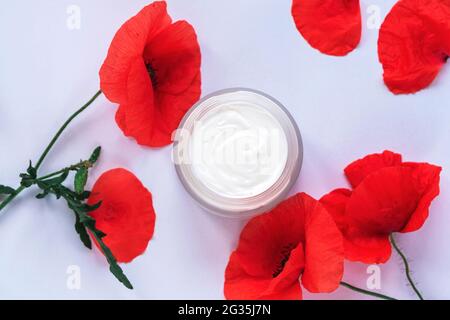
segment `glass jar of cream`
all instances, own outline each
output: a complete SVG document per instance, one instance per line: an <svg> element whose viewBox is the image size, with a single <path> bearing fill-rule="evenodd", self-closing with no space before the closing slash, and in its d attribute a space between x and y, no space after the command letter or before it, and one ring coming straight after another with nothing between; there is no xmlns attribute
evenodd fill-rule
<svg viewBox="0 0 450 320"><path fill-rule="evenodd" d="M285 108L273 98L259 91L237 88L218 91L203 98L187 112L174 136L173 159L177 173L184 187L197 202L208 211L222 216L247 218L269 210L284 199L298 177L302 165L303 149L300 132L294 120Z"/></svg>

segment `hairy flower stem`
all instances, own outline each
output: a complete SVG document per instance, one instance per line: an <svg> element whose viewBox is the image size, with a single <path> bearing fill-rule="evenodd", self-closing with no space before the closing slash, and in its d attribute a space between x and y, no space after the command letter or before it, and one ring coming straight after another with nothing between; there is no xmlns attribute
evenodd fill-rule
<svg viewBox="0 0 450 320"><path fill-rule="evenodd" d="M78 169L82 167L88 168L93 166L92 165L92 164L87 161L81 161L77 163L59 170L45 175L36 179L36 181L40 180L44 180L55 176L63 173L66 171L70 171Z"/></svg>
<svg viewBox="0 0 450 320"><path fill-rule="evenodd" d="M74 119L81 113L90 105L94 102L101 93L100 89L91 99L73 114L70 116L58 131L52 139L40 157L38 161L35 166L36 170L38 170L42 164L44 160L58 139L66 128L72 121Z"/></svg>
<svg viewBox="0 0 450 320"><path fill-rule="evenodd" d="M35 166L36 171L39 169L46 157L53 147L61 135L71 122L94 102L102 92L99 90L94 96L79 109L69 117L63 125L62 125L43 152ZM0 211L3 209L23 191L27 188L23 186L19 186L19 187L15 189L14 193L11 194L0 203ZM50 175L52 176L62 172L64 169L52 174ZM47 178L50 176L48 175L40 178L40 179Z"/></svg>
<svg viewBox="0 0 450 320"><path fill-rule="evenodd" d="M371 296L385 300L398 300L389 296L374 292L359 288L345 282L341 281L340 284L340 285L356 292L361 293L366 295Z"/></svg>
<svg viewBox="0 0 450 320"><path fill-rule="evenodd" d="M15 189L14 193L11 194L6 198L4 200L0 205L0 211L5 207L19 194L26 188L22 186L21 186L16 189Z"/></svg>
<svg viewBox="0 0 450 320"><path fill-rule="evenodd" d="M390 236L390 240L396 252L398 253L402 260L404 264L405 268L405 273L408 281L417 296L420 300L424 300L422 295L414 283L410 274L410 269L409 264L406 257L402 252L396 243L394 238L392 234Z"/></svg>

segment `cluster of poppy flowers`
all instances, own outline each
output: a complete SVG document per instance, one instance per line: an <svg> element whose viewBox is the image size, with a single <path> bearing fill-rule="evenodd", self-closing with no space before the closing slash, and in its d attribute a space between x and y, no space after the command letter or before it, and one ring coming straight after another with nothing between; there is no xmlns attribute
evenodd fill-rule
<svg viewBox="0 0 450 320"><path fill-rule="evenodd" d="M396 94L414 93L425 88L431 84L450 55L450 0L399 0L389 13L381 26L378 43L378 55L384 70L384 82L391 91ZM293 0L292 12L297 28L310 45L325 54L339 56L346 55L357 47L360 41L362 32L360 0Z"/></svg>
<svg viewBox="0 0 450 320"><path fill-rule="evenodd" d="M431 201L438 195L440 167L425 163L403 162L400 155L386 151L381 154L370 155L350 165L344 170L352 189L337 189L317 200L302 192L284 201L271 211L251 220L242 231L238 247L231 255L225 274L225 296L230 299L301 299L302 293L299 277L303 286L311 292L331 292L337 288L344 272L343 259L368 263L385 263L391 255L390 234L394 232L411 232L419 229L426 220ZM188 109L201 97L201 54L195 31L187 21L172 22L164 1L157 1L147 6L125 23L116 33L100 71L101 90L110 101L120 104L116 114L116 122L125 135L134 138L139 144L152 147L161 147L171 143L171 135ZM380 31L379 51L385 72L386 85L395 93L415 92L432 82L450 51L449 32L450 1L426 0L400 0L386 19ZM107 234L103 240L110 248L119 262L128 262L144 252L153 234L155 222L155 214L150 193L133 174L123 169L114 169L103 174L95 184L88 203L93 204L102 201L100 208L92 212L97 228ZM332 55L345 55L356 47L361 37L361 14L358 0L294 0L292 10L298 29L313 47Z"/></svg>
<svg viewBox="0 0 450 320"><path fill-rule="evenodd" d="M186 112L201 96L201 75L200 71L201 57L200 49L195 31L191 25L185 21L173 22L167 12L166 3L161 0L147 6L121 26L112 41L106 58L100 70L100 80L101 90L110 101L120 104L116 116L116 122L125 135L134 138L139 144L152 147L161 147L171 143L171 136ZM114 169L103 174L94 185L88 204L103 203L91 215L96 221L96 227L107 235L102 239L111 250L118 262L129 262L144 252L154 233L155 221L155 212L152 205L152 195L132 173L124 169Z"/></svg>
<svg viewBox="0 0 450 320"><path fill-rule="evenodd" d="M388 151L378 154L372 154L350 164L344 171L352 189L337 189L317 200L304 193L297 194L281 203L273 210L250 220L241 233L239 243L236 249L231 255L225 273L224 293L227 299L302 299L301 283L310 293L331 292L337 289L343 276L344 269L343 265L344 259L366 263L384 263L390 258L391 252L390 234L397 232L404 233L416 231L422 226L427 218L431 202L439 193L439 184L441 168L427 163L403 162L401 155Z"/></svg>
<svg viewBox="0 0 450 320"><path fill-rule="evenodd" d="M161 147L171 143L172 132L176 129L187 110L199 99L201 94L200 49L195 31L191 25L185 21L172 22L164 1L157 1L147 6L121 26L112 41L106 58L100 70L100 90L67 120L50 142L35 166L30 162L27 172L20 175L22 179L20 188L15 189L0 184L0 196L8 195L0 204L0 211L21 192L35 184L43 191L36 196L40 200L52 192L59 200L62 196L76 216L75 228L85 246L91 248L91 238L110 264L110 270L126 287L132 289L131 283L116 262L130 262L145 251L154 233L156 216L152 201L152 195L132 172L122 168L112 169L102 174L90 191L84 189L88 178L88 171L95 163L100 153L100 148L96 149L90 159L65 168L59 171L39 177L37 173L42 162L70 122L96 100L102 92L110 101L120 104L116 114L116 122L126 136L133 137L139 144L152 147ZM76 171L73 190L63 185L70 171Z"/></svg>
<svg viewBox="0 0 450 320"><path fill-rule="evenodd" d="M170 144L172 134L189 108L201 97L201 51L194 28L186 21L173 22L167 12L165 1L156 1L142 9L139 13L123 24L113 39L106 58L100 70L100 83L102 91L110 101L120 104L116 114L116 122L125 135L134 138L139 144L152 147L160 147ZM393 93L411 93L422 89L429 85L435 78L450 54L450 0L399 0L388 15L381 27L379 41L379 57L384 69L384 81ZM360 41L362 29L360 4L358 0L293 0L292 13L297 28L310 45L326 54L338 56L346 55L357 47Z"/></svg>

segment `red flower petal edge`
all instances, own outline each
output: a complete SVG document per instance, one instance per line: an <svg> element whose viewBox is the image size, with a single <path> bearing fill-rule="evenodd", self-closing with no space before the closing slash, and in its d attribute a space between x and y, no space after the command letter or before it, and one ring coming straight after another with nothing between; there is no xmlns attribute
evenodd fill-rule
<svg viewBox="0 0 450 320"><path fill-rule="evenodd" d="M450 0L400 0L390 11L380 29L378 44L379 59L383 66L384 74L384 81L390 91L396 94L414 93L429 86L436 77L450 54Z"/></svg>
<svg viewBox="0 0 450 320"><path fill-rule="evenodd" d="M401 162L401 155L388 151L378 154L373 154L356 161L347 167L346 172L355 190L337 189L324 196L320 201L335 220L344 237L344 243L345 257L350 260L368 263L385 263L391 255L391 246L389 240L389 235L394 232L411 232L420 228L427 219L429 208L433 199L439 194L439 176L442 168L426 163Z"/></svg>
<svg viewBox="0 0 450 320"><path fill-rule="evenodd" d="M297 28L308 43L314 48L325 54L337 56L343 56L354 50L360 42L361 36L361 16L359 0L293 0L292 9L292 14Z"/></svg>
<svg viewBox="0 0 450 320"><path fill-rule="evenodd" d="M416 231L422 227L429 215L429 208L433 200L439 195L440 191L439 182L440 184L440 174L443 168L425 163L415 163L407 162L402 165L412 169L412 174L414 177L414 182L417 189L422 195L418 202L415 210L407 223L400 232L404 233Z"/></svg>
<svg viewBox="0 0 450 320"><path fill-rule="evenodd" d="M354 227L345 214L347 205L353 191L346 189L337 189L322 197L320 201L327 210L328 210L335 220L344 237L344 246L345 258L352 261L358 261L366 263L383 263L387 261L391 254L391 248L388 236L384 235L380 236L375 235L370 237L359 237L352 234Z"/></svg>
<svg viewBox="0 0 450 320"><path fill-rule="evenodd" d="M345 168L344 171L347 178L353 188L357 187L360 182L369 174L385 167L396 166L400 165L402 162L402 157L400 154L394 153L390 151L385 151L380 154L372 154L365 157L352 163Z"/></svg>
<svg viewBox="0 0 450 320"><path fill-rule="evenodd" d="M104 242L111 250L118 262L130 262L145 251L149 242L153 235L155 223L155 213L152 203L152 195L132 173L124 169L118 168L103 173L96 182L92 190L91 195L88 200L88 204L92 205L101 201L101 206L90 214L96 221L96 228L105 233Z"/></svg>
<svg viewBox="0 0 450 320"><path fill-rule="evenodd" d="M200 71L201 57L200 49L195 31L191 25L185 21L178 21L173 23L167 11L165 2L159 1L146 6L135 16L123 24L113 39L106 58L100 70L100 80L101 88L109 100L120 104L116 117L116 122L126 136L134 138L139 144L154 147L161 147L171 143L172 132L176 129L185 113L199 98L201 94L201 75Z"/></svg>
<svg viewBox="0 0 450 320"><path fill-rule="evenodd" d="M249 221L242 231L238 246L231 256L225 272L224 294L227 299L302 299L302 292L299 279L301 276L304 287L312 292L329 292L335 290L339 285L343 272L343 251L342 236L332 218L320 203L304 193L300 193L284 201L271 211Z"/></svg>

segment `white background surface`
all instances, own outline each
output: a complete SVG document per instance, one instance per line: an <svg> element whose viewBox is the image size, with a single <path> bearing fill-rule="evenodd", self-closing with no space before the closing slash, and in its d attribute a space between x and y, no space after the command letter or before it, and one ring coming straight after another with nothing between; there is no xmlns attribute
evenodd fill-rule
<svg viewBox="0 0 450 320"><path fill-rule="evenodd" d="M443 166L441 196L433 203L428 221L419 232L398 236L398 241L411 260L414 276L425 297L431 299L450 298L450 180L450 129L450 68L445 68L431 88L411 96L393 96L383 84L376 51L378 31L367 27L367 6L377 4L385 16L395 0L361 0L364 17L363 38L357 50L343 58L325 56L310 48L296 30L290 12L291 0L168 0L169 12L175 20L186 19L196 28L202 50L203 95L219 89L237 86L249 87L265 91L283 102L298 122L304 139L305 153L303 170L293 192L304 191L317 198L336 187L348 186L341 170L350 162L366 154L389 149L402 153L407 161L426 161ZM141 147L123 136L114 121L115 106L102 97L69 128L44 164L42 172L58 169L88 155L95 146L102 145L104 152L90 184L105 170L120 166L132 170L153 193L157 218L155 234L146 253L123 268L135 287L134 291L127 290L112 277L101 253L84 249L73 228L73 216L63 204L52 199L42 201L34 200L35 191L29 190L9 207L0 221L0 298L78 298L222 299L224 269L244 222L227 220L209 215L198 208L181 186L170 159L171 147L155 150ZM98 90L98 72L114 33L123 22L136 13L149 1L64 0L18 1L5 2L0 13L0 183L18 185L17 174L25 170L29 159L35 160L63 121ZM394 254L389 263L382 266L382 292L404 299L415 298L406 284L399 258ZM364 287L367 277L365 264L346 263L345 280ZM66 25L68 6L73 4L81 7L81 30L69 30ZM81 290L68 290L66 270L71 264L81 267ZM331 295L304 294L309 299L349 299L365 297L342 288Z"/></svg>

